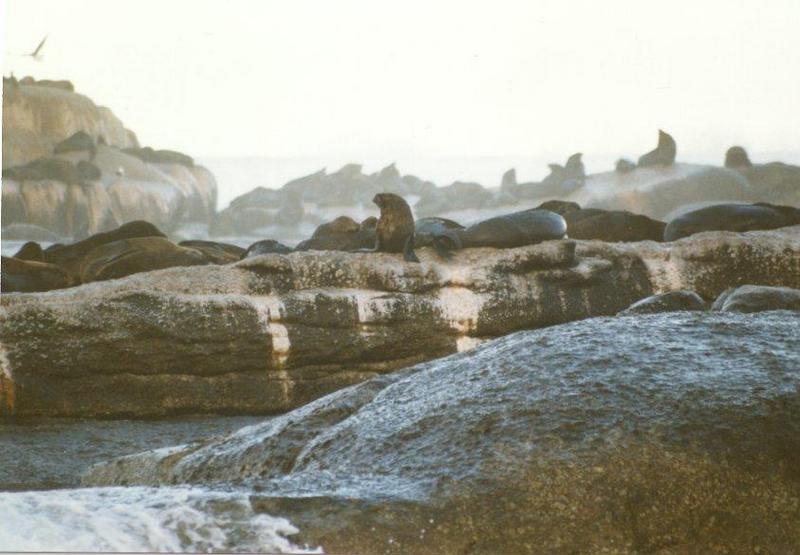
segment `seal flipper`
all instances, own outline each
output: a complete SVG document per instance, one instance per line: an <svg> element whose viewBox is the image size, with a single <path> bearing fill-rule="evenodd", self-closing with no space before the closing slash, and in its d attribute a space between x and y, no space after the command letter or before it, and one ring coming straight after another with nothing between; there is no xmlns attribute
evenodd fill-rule
<svg viewBox="0 0 800 555"><path fill-rule="evenodd" d="M404 245L403 253L404 255L404 260L408 262L413 262L418 263L420 262L413 249L414 241L414 234L412 233L407 239Z"/></svg>

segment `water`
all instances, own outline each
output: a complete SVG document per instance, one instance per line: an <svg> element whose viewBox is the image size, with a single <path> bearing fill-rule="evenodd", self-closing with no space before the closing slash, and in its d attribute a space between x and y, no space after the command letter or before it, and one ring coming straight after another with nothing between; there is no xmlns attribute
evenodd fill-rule
<svg viewBox="0 0 800 555"><path fill-rule="evenodd" d="M181 417L163 421L98 421L75 419L34 419L0 420L0 450L3 454L0 471L0 496L0 551L191 551L318 552L293 544L289 538L298 531L286 519L255 512L246 491L222 491L203 487L163 488L78 488L81 474L91 465L118 456L229 433L243 426L264 421L264 417Z"/></svg>
<svg viewBox="0 0 800 555"><path fill-rule="evenodd" d="M74 487L79 484L81 473L92 464L121 455L183 443L228 433L246 425L265 421L265 417L226 417L205 416L179 418L160 421L98 420L39 418L8 420L0 419L0 450L3 462L0 466L0 490L20 490Z"/></svg>
<svg viewBox="0 0 800 555"><path fill-rule="evenodd" d="M87 488L83 489L9 493L0 493L0 549L7 551L33 551L214 552L223 551L317 553L322 552L294 545L287 537L299 531L285 519L255 513L245 492L212 491L205 488Z"/></svg>

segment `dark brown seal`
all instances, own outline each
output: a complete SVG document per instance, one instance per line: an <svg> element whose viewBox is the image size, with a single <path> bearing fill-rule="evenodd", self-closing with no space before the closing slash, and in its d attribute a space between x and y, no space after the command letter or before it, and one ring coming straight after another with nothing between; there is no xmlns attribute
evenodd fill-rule
<svg viewBox="0 0 800 555"><path fill-rule="evenodd" d="M380 209L380 217L377 224L376 235L375 252L403 253L405 261L414 262L419 262L413 250L415 228L413 215L409 206L403 198L393 193L380 193L375 195L373 201Z"/></svg>

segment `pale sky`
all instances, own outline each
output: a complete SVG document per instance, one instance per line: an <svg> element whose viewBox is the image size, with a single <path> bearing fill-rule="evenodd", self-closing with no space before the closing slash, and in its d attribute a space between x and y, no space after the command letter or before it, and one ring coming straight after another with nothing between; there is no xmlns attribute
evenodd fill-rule
<svg viewBox="0 0 800 555"><path fill-rule="evenodd" d="M560 161L571 153L641 153L655 145L656 129L665 128L677 137L681 154L710 155L720 164L725 148L736 143L760 151L797 151L800 130L800 0L741 1L729 0L595 1L451 1L159 0L5 0L4 73L73 80L78 91L111 108L145 145L181 150L196 156L321 156L391 158L410 156L522 156L553 153ZM41 64L13 55L32 50L45 34L49 35Z"/></svg>

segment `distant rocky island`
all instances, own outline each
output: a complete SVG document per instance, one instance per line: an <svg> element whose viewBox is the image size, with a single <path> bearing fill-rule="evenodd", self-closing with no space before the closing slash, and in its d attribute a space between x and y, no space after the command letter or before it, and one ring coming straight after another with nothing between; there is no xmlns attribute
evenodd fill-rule
<svg viewBox="0 0 800 555"><path fill-rule="evenodd" d="M186 239L225 238L244 247L258 238L278 240L292 246L309 237L317 226L343 215L360 220L376 212L371 200L376 193L391 192L406 198L417 218L436 216L467 222L532 207L553 199L576 203L583 208L627 211L665 222L687 211L712 204L765 202L780 205L800 206L800 167L774 162L753 164L744 149L736 145L720 156L721 166L677 162L678 144L668 133L660 130L657 148L633 161L622 157L611 171L587 175L579 153L571 154L564 163L550 163L550 174L540 182L519 183L514 169L509 169L494 187L459 181L443 186L414 175L405 175L393 164L367 175L360 164L350 163L333 172L324 170L292 180L277 190L254 184L253 190L238 197L220 212L216 210L217 185L213 174L180 152L142 147L136 137L108 108L97 106L87 97L75 92L71 82L4 79L3 174L2 232L5 239L51 241L78 240L134 220L147 220L171 237Z"/></svg>
<svg viewBox="0 0 800 555"><path fill-rule="evenodd" d="M113 229L130 220L147 220L166 230L174 230L184 224L198 223L207 226L215 214L217 184L211 172L195 164L191 157L176 152L142 147L133 132L126 128L110 109L97 105L86 96L76 93L71 82L3 78L3 112L2 233L4 239L28 239L52 242L65 239L81 239L96 233Z"/></svg>

